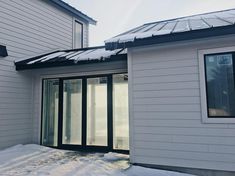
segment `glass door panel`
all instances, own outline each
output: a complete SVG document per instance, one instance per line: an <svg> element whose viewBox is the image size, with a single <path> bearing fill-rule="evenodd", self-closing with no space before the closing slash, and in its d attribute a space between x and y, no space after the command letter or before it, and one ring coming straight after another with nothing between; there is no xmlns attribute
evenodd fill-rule
<svg viewBox="0 0 235 176"><path fill-rule="evenodd" d="M57 79L46 79L48 80L43 80L43 105L42 124L42 145L49 146L57 146L58 138L58 104L59 84L59 80Z"/></svg>
<svg viewBox="0 0 235 176"><path fill-rule="evenodd" d="M64 80L63 83L63 125L62 140L62 144L66 144L81 145L82 121L82 80L80 79L71 79L69 80Z"/></svg>
<svg viewBox="0 0 235 176"><path fill-rule="evenodd" d="M129 150L129 123L128 104L128 79L127 74L116 74L118 75L113 75L113 147L114 149Z"/></svg>
<svg viewBox="0 0 235 176"><path fill-rule="evenodd" d="M100 77L98 78L91 78L87 79L87 145L102 146L107 146L107 77Z"/></svg>

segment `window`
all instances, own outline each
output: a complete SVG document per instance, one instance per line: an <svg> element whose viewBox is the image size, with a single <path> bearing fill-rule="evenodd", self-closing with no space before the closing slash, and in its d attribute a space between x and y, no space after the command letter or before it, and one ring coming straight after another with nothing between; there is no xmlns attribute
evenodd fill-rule
<svg viewBox="0 0 235 176"><path fill-rule="evenodd" d="M116 149L125 150L129 150L129 123L128 104L128 79L127 74L117 74L113 75L113 148Z"/></svg>
<svg viewBox="0 0 235 176"><path fill-rule="evenodd" d="M68 144L81 145L82 135L81 136L82 130L81 131L82 121L82 80L80 79L69 79L63 81L63 132L62 143L64 144Z"/></svg>
<svg viewBox="0 0 235 176"><path fill-rule="evenodd" d="M107 125L107 115L108 117L107 110L107 78L105 77L99 77L95 78L91 78L87 79L87 145L106 146L107 146L107 130L108 132Z"/></svg>
<svg viewBox="0 0 235 176"><path fill-rule="evenodd" d="M205 55L205 60L206 78L207 100L208 116L209 118L218 117L234 117L235 115L235 91L234 76L233 59L233 55L232 53L229 53L225 54L221 54Z"/></svg>
<svg viewBox="0 0 235 176"><path fill-rule="evenodd" d="M57 146L58 138L58 106L59 86L59 80L57 79L50 79L46 80L43 80L43 104L42 129L42 145L49 146Z"/></svg>
<svg viewBox="0 0 235 176"><path fill-rule="evenodd" d="M203 122L222 123L235 123L235 53L235 49L231 51L226 51L225 49L219 50L221 49L214 49L216 50L210 49L212 50L200 51L199 56L200 73L201 105Z"/></svg>
<svg viewBox="0 0 235 176"><path fill-rule="evenodd" d="M74 48L82 48L83 46L83 28L82 24L77 21L75 21L74 30Z"/></svg>

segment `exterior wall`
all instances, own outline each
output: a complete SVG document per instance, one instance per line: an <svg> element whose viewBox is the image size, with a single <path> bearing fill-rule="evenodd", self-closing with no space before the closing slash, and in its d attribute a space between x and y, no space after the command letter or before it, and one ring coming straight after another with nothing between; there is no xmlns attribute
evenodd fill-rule
<svg viewBox="0 0 235 176"><path fill-rule="evenodd" d="M42 87L42 79L45 78L49 78L70 77L75 76L96 75L101 74L118 73L122 73L127 72L127 61L114 61L116 62L101 63L97 63L93 64L67 67L61 67L46 69L42 69L34 70L33 73L33 81L34 79L33 88L34 86L33 93L33 101L34 99L33 106L33 142L39 144L40 142L41 120L41 109Z"/></svg>
<svg viewBox="0 0 235 176"><path fill-rule="evenodd" d="M184 42L128 49L128 64L130 104L130 136L131 140L130 157L132 163L155 165L197 168L217 170L235 171L235 124L229 123L220 124L202 123L201 111L198 54L198 51L204 49L223 47L235 45L235 36L230 36L226 38L206 39L188 42Z"/></svg>
<svg viewBox="0 0 235 176"><path fill-rule="evenodd" d="M36 0L10 0L1 2L0 9L0 41L2 44L7 46L9 57L0 58L0 149L13 145L21 143L28 143L32 142L33 137L32 133L33 129L32 124L32 81L31 72L19 72L15 71L14 61L16 60L33 56L56 49L71 49L72 45L73 17L65 12L61 9L55 7L47 3L50 1ZM86 30L86 35L89 35Z"/></svg>

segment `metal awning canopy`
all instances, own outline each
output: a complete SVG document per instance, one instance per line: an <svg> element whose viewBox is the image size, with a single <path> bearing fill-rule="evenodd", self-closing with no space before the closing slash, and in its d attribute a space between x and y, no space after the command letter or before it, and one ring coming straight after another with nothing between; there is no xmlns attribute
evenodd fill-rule
<svg viewBox="0 0 235 176"><path fill-rule="evenodd" d="M0 57L4 57L8 56L8 55L7 51L6 46L0 45Z"/></svg>
<svg viewBox="0 0 235 176"><path fill-rule="evenodd" d="M16 62L15 61L16 70L36 69L39 68L55 67L62 66L68 66L86 64L92 63L109 62L120 60L127 60L127 54L126 49L119 49L111 51L105 50L105 46L101 46L99 47L94 47L78 49L68 50L59 50L29 58Z"/></svg>

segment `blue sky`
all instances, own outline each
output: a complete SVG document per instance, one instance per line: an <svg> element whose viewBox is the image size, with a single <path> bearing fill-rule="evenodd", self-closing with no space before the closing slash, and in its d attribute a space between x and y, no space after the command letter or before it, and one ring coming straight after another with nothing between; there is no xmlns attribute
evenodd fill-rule
<svg viewBox="0 0 235 176"><path fill-rule="evenodd" d="M137 26L145 23L168 19L202 13L233 8L235 8L235 0L63 0L66 2L98 21L97 26L90 26L90 38L89 42L91 46L104 45L103 41Z"/></svg>

